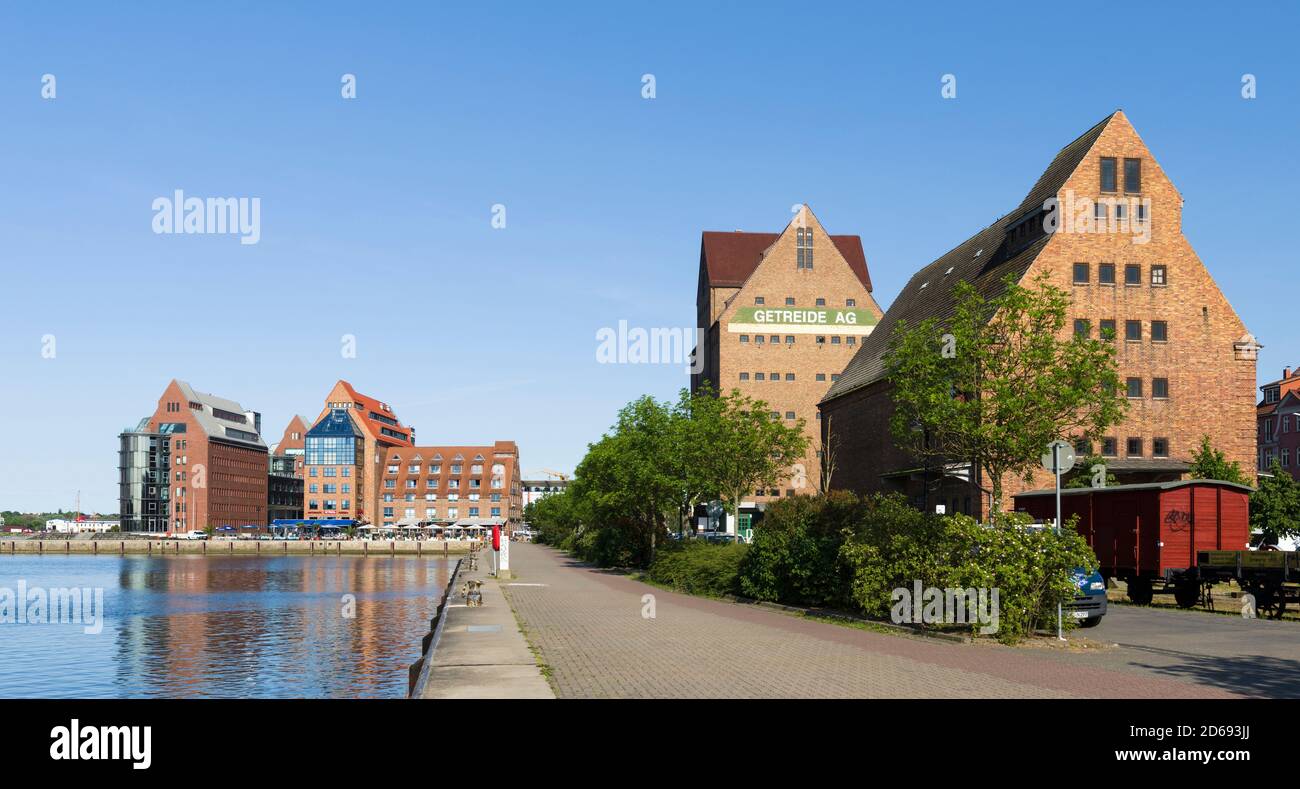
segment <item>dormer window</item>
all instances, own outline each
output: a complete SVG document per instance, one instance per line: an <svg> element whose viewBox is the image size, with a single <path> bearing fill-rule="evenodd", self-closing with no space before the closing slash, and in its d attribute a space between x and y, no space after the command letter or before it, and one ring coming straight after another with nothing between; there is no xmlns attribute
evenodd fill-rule
<svg viewBox="0 0 1300 789"><path fill-rule="evenodd" d="M813 231L810 229L798 228L796 235L797 261L797 268L811 270L813 267Z"/></svg>

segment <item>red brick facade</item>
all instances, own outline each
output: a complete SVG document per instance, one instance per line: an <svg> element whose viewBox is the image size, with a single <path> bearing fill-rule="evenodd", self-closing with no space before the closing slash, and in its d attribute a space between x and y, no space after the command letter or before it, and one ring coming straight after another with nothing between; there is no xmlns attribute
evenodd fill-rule
<svg viewBox="0 0 1300 789"><path fill-rule="evenodd" d="M469 446L406 447L390 449L385 454L380 492L379 525L391 525L401 522L451 523L463 519L502 520L510 531L522 525L522 494L518 448L514 441L497 441L493 445Z"/></svg>
<svg viewBox="0 0 1300 789"><path fill-rule="evenodd" d="M1276 459L1285 471L1300 481L1300 370L1285 368L1281 379L1262 386L1263 399L1258 403L1256 410L1259 472L1265 473L1270 471L1272 461Z"/></svg>
<svg viewBox="0 0 1300 789"><path fill-rule="evenodd" d="M860 239L856 236L830 236L806 205L780 234L704 233L697 303L699 325L706 327L703 370L691 378L693 390L707 381L723 392L734 389L766 403L775 417L793 424L802 418L809 445L806 455L779 487L751 497L754 502L771 501L774 497L817 492L820 482L819 450L821 433L817 405L882 314L873 297ZM809 316L827 319L825 324L810 323Z"/></svg>
<svg viewBox="0 0 1300 789"><path fill-rule="evenodd" d="M263 526L266 522L268 479L268 453L259 436L256 442L240 441L209 433L223 427L212 419L212 396L195 393L174 379L165 390L148 425L149 431L167 433L171 444L171 529L174 533L225 527ZM256 416L229 402L220 413L243 418L242 428L257 437ZM205 410L207 419L203 420L197 415Z"/></svg>
<svg viewBox="0 0 1300 789"><path fill-rule="evenodd" d="M1021 245L1026 251L1008 262L1030 261L1021 276L1022 283L1046 272L1053 284L1070 291L1074 301L1063 334L1086 330L1094 337L1113 324L1121 382L1134 379L1127 418L1090 449L1109 456L1115 469L1131 476L1123 482L1178 478L1204 434L1251 476L1255 471L1255 350L1259 348L1182 233L1182 198L1121 111L1063 150L1020 208L977 236L986 239L996 230L996 241L969 252L993 254L1005 245L1014 245L1018 223L1045 197L1057 196L1061 207L1071 206L1076 221L1085 211L1093 219L1104 210L1112 228L1118 211L1128 226L1120 225L1118 233L1089 229L1085 221L1057 228L1034 240L1035 227ZM833 392L822 404L823 424L830 422L839 444L834 485L863 491L898 489L915 495L924 488L927 503L982 511L980 491L951 478L947 483L918 484L918 478L934 473L895 448L887 423L893 410L886 382L880 380L876 369L849 390ZM950 287L931 263L906 288ZM1029 482L1006 479L1008 502L1017 491L1050 485L1050 474L1039 473ZM1125 206L1103 202L1104 208L1096 208L1098 198L1112 198Z"/></svg>

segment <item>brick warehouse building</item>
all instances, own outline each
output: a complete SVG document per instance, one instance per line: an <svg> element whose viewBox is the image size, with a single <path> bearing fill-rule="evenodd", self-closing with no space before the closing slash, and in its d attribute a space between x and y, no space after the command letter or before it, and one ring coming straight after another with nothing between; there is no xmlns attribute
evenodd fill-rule
<svg viewBox="0 0 1300 789"><path fill-rule="evenodd" d="M379 523L386 526L423 523L449 524L464 520L499 521L510 531L522 526L522 490L518 448L514 441L498 441L489 446L450 446L393 448L387 452L382 484Z"/></svg>
<svg viewBox="0 0 1300 789"><path fill-rule="evenodd" d="M723 392L736 389L748 396L766 401L774 415L791 423L802 417L810 444L807 455L779 489L755 492L754 503L768 501L778 496L818 490L820 476L817 454L820 439L818 403L883 314L875 301L860 236L828 234L806 204L781 233L707 232L702 233L697 300L697 326L705 327L700 372L692 375L691 386L695 392L707 381Z"/></svg>
<svg viewBox="0 0 1300 789"><path fill-rule="evenodd" d="M895 445L888 426L893 405L882 358L895 323L951 314L953 283L965 279L990 299L1002 292L1001 278L1010 273L1023 282L1047 271L1053 283L1071 291L1073 304L1065 332L1107 333L1117 343L1119 375L1129 388L1129 415L1096 446L1079 448L1101 453L1122 483L1180 478L1203 434L1253 476L1256 465L1254 409L1257 345L1181 232L1182 198L1122 112L1116 111L1061 150L1018 207L915 274L821 403L824 425L830 421L838 448L834 487L865 491L898 490L921 502L946 504L948 511L987 512L986 483L959 462L949 466L947 476L927 468ZM1005 479L1007 501L1018 490L1051 485L1049 475L1040 471L1030 483ZM1054 233L1045 230L1049 198L1059 199L1061 222Z"/></svg>
<svg viewBox="0 0 1300 789"><path fill-rule="evenodd" d="M340 380L328 394L323 412L305 432L303 455L304 469L303 517L310 519L334 518L355 520L382 526L394 526L402 522L450 522L472 518L487 520L498 518L512 529L522 524L522 512L518 447L513 441L499 441L490 446L416 446L415 429L402 424L389 404L357 392L348 381Z"/></svg>
<svg viewBox="0 0 1300 789"><path fill-rule="evenodd" d="M339 380L327 396L325 407L305 435L304 448L305 483L303 515L307 519L336 518L375 522L381 497L382 460L390 449L414 446L414 429L402 425L388 404L359 393L346 380Z"/></svg>
<svg viewBox="0 0 1300 789"><path fill-rule="evenodd" d="M136 429L120 434L120 503L123 531L184 532L223 527L263 526L266 522L268 495L268 449L261 437L260 414L245 410L239 403L195 390L187 383L173 379L162 394L153 415L142 420Z"/></svg>

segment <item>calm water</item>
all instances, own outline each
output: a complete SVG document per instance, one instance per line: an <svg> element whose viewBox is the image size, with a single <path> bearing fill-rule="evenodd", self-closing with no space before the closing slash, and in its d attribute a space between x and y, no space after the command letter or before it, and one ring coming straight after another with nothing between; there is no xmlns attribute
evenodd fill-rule
<svg viewBox="0 0 1300 789"><path fill-rule="evenodd" d="M101 633L87 634L81 624L0 623L0 697L400 697L406 694L408 664L418 659L420 644L449 575L450 561L413 557L227 557L192 555L166 556L15 556L0 556L0 609L5 595L17 595L21 580L29 588L102 587L105 620ZM346 618L344 595L355 595L355 618Z"/></svg>

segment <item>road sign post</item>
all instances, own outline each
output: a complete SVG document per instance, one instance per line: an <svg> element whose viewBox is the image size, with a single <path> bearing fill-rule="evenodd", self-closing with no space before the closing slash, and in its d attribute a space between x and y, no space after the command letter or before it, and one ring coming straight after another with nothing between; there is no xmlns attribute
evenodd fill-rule
<svg viewBox="0 0 1300 789"><path fill-rule="evenodd" d="M1075 461L1075 453L1073 447L1066 442L1058 439L1049 444L1048 450L1040 459L1043 467L1053 473L1055 481L1055 494L1056 514L1054 528L1055 533L1059 536L1061 532L1061 475L1073 468ZM1062 606L1058 601L1058 640L1064 641L1063 630L1063 613Z"/></svg>

